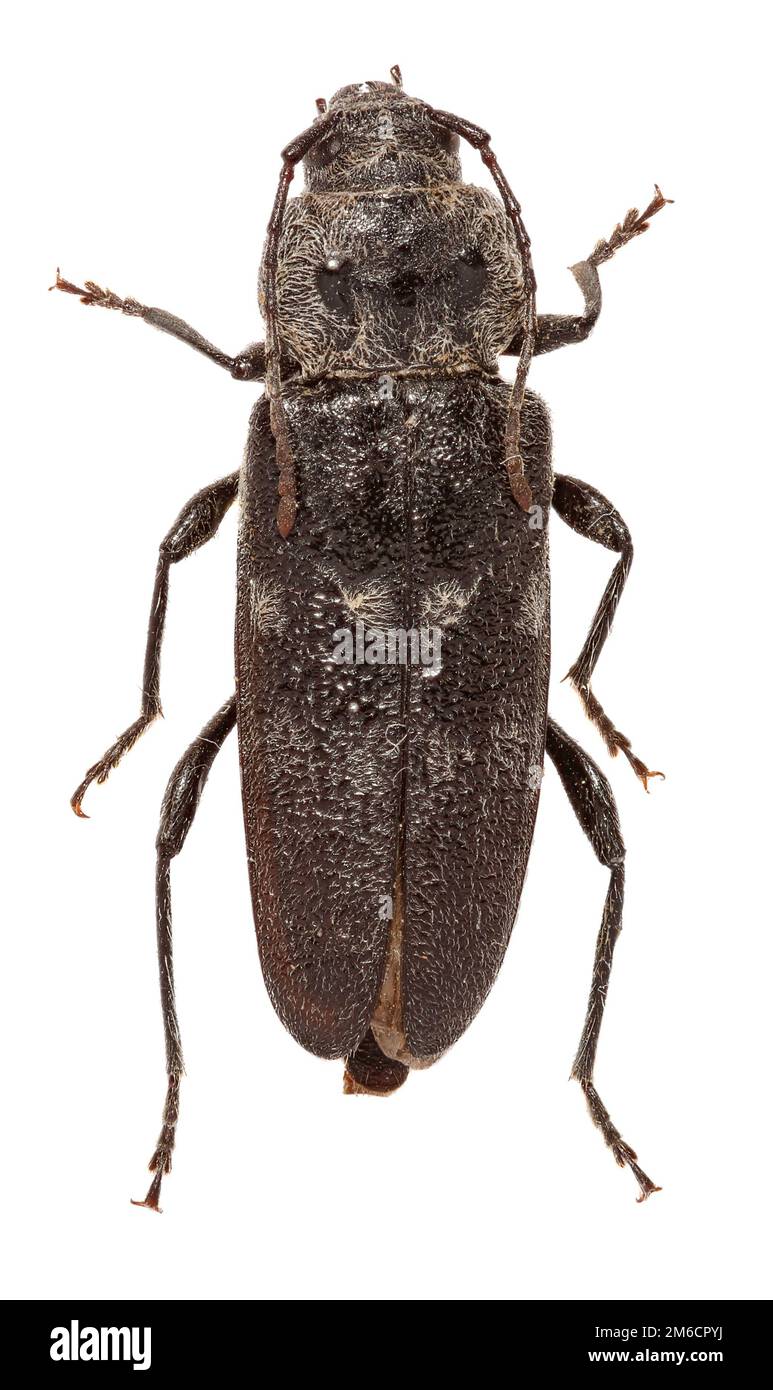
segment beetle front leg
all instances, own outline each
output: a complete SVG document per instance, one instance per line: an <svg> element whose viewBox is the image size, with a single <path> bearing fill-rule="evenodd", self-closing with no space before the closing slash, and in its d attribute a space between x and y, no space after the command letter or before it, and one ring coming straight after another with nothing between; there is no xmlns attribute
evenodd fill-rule
<svg viewBox="0 0 773 1390"><path fill-rule="evenodd" d="M620 558L607 585L580 654L565 677L577 690L587 715L600 731L611 757L622 751L647 791L649 778L665 776L662 772L649 770L648 766L632 752L630 739L615 727L591 689L591 678L604 644L609 634L617 607L633 561L633 547L629 531L621 516L604 496L589 485L567 476L557 475L552 504L555 511L577 533L619 554Z"/></svg>
<svg viewBox="0 0 773 1390"><path fill-rule="evenodd" d="M564 315L542 314L537 316L534 355L540 355L586 339L597 322L602 306L601 287L597 267L610 259L618 250L645 232L650 224L650 219L672 201L665 198L656 184L654 196L641 214L636 208L630 209L621 223L617 225L609 240L599 240L588 258L571 266L570 270L583 295L584 311L582 315ZM523 330L521 327L504 355L520 355L523 340Z"/></svg>
<svg viewBox="0 0 773 1390"><path fill-rule="evenodd" d="M581 747L552 720L548 718L546 750L554 764L576 815L600 862L610 870L610 880L597 942L591 988L583 1031L571 1074L581 1085L594 1124L600 1129L618 1164L630 1167L641 1188L640 1202L659 1189L639 1166L635 1151L622 1139L596 1089L593 1079L594 1065L611 972L614 948L621 929L624 891L624 864L625 850L612 789L601 771Z"/></svg>
<svg viewBox="0 0 773 1390"><path fill-rule="evenodd" d="M236 701L233 695L202 730L175 767L164 795L157 841L156 900L158 957L167 1071L167 1090L160 1135L149 1165L153 1178L144 1200L132 1203L160 1211L158 1204L163 1176L170 1172L179 1111L179 1092L184 1066L174 988L170 865L173 858L179 854L194 818L203 789L214 760L236 721Z"/></svg>
<svg viewBox="0 0 773 1390"><path fill-rule="evenodd" d="M145 658L141 712L139 718L128 727L88 771L71 799L72 808L79 817L87 818L81 804L91 782L103 783L122 758L135 744L150 724L162 714L160 695L160 661L171 566L189 555L214 536L226 512L235 499L238 491L239 473L237 472L198 492L185 506L161 544L152 599Z"/></svg>
<svg viewBox="0 0 773 1390"><path fill-rule="evenodd" d="M596 266L589 261L582 261L571 267L571 272L583 295L585 309L581 315L567 315L541 314L537 315L534 355L541 355L567 345L584 341L590 334L600 315L602 304L601 284ZM523 330L519 329L518 333L506 350L505 355L520 355L523 338Z"/></svg>
<svg viewBox="0 0 773 1390"><path fill-rule="evenodd" d="M235 379L246 381L262 381L265 376L266 355L264 343L254 343L235 357L222 352L182 319L162 309L143 305L131 297L125 299L91 281L80 287L65 279L57 269L56 282L49 288L79 296L82 303L88 306L97 306L119 311L128 316L140 318L153 327L186 343L213 362L229 371Z"/></svg>

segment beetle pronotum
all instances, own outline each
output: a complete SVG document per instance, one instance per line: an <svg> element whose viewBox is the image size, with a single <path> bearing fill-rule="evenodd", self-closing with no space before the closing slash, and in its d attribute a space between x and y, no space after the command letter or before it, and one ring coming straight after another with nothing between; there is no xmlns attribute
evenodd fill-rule
<svg viewBox="0 0 773 1390"><path fill-rule="evenodd" d="M605 713L590 684L631 564L629 529L611 504L587 483L551 473L548 411L525 384L531 357L586 338L601 312L598 266L645 229L666 201L658 190L644 213L634 210L571 271L586 300L580 316L537 315L529 241L518 204L482 129L405 94L397 67L392 81L345 86L285 151L262 264L260 294L267 339L230 358L180 319L87 282L82 289L57 275L56 288L135 317L191 345L242 381L266 381L266 394L253 409L244 467L194 496L161 543L148 635L141 714L87 773L71 802L78 815L89 784L103 781L160 712L159 668L170 568L212 537L237 494L240 502L236 620L236 688L177 764L165 793L157 842L157 926L168 1081L162 1128L150 1165L153 1179L143 1204L157 1210L162 1178L171 1168L183 1065L173 982L170 865L186 839L211 762L237 724L248 859L261 963L272 1003L301 1045L322 1057L345 1058L345 1091L385 1096L448 1049L473 1019L496 977L514 922L531 842L546 751L599 860L610 873L585 1025L572 1072L616 1161L633 1169L644 1199L656 1189L615 1127L593 1084L593 1067L623 900L624 849L611 787L589 756L547 715L549 648L547 518L552 509L575 530L620 555L570 678L612 755L621 750L645 786L654 775ZM460 136L480 152L501 197L461 182ZM406 634L437 633L434 665L421 668ZM358 623L368 637L347 660L341 636ZM499 376L498 357L519 357L512 388ZM306 189L288 202L289 185L299 162L305 165Z"/></svg>

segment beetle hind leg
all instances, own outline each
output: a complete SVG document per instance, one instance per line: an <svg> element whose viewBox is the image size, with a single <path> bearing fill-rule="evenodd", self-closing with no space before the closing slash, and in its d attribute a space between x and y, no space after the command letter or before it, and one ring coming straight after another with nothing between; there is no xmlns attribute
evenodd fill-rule
<svg viewBox="0 0 773 1390"><path fill-rule="evenodd" d="M149 1167L153 1177L145 1198L132 1204L160 1211L159 1202L162 1178L171 1171L179 1109L179 1092L184 1066L175 998L172 945L171 861L180 852L195 815L204 785L215 758L236 721L236 703L233 695L208 723L187 750L174 769L164 794L157 840L156 909L158 958L166 1056L167 1090L160 1133Z"/></svg>
<svg viewBox="0 0 773 1390"><path fill-rule="evenodd" d="M591 988L583 1031L571 1073L583 1090L592 1120L602 1133L618 1164L630 1168L640 1184L640 1202L659 1189L639 1166L635 1151L622 1139L596 1089L593 1079L594 1065L611 972L614 948L621 929L624 892L624 847L614 798L609 783L595 763L553 720L548 719L546 746L574 811L600 862L610 870L610 879L596 948Z"/></svg>

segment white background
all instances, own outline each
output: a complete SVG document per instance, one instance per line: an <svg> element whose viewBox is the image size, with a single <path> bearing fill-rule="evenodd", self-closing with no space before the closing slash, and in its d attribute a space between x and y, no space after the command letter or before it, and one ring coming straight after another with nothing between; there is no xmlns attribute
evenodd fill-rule
<svg viewBox="0 0 773 1390"><path fill-rule="evenodd" d="M2 1042L2 1282L6 1296L466 1299L759 1298L770 1295L770 734L769 146L765 7L747 3L428 5L89 4L27 4L5 20L2 93L5 146L2 272L4 707ZM212 544L173 572L162 690L166 714L75 821L67 800L86 767L136 714L157 542L193 491L238 466L255 389L144 326L45 292L57 267L181 314L230 353L259 337L255 277L283 145L314 118L314 98L350 81L385 76L399 60L408 91L485 125L525 211L544 311L578 311L579 296L567 269L658 183L675 202L603 271L603 316L590 342L535 362L530 379L553 410L556 468L589 480L613 499L634 533L636 561L595 689L644 757L669 775L646 797L622 759L612 765L562 676L578 652L613 558L553 521L555 714L611 775L629 849L626 908L596 1072L601 1094L663 1192L639 1207L633 1176L616 1168L567 1076L580 1033L606 880L548 768L527 887L506 965L484 1011L449 1056L387 1101L342 1097L342 1066L305 1055L275 1019L260 977L248 896L234 737L220 755L173 881L180 1013L187 1062L178 1147L160 1218L128 1204L144 1192L165 1089L153 919L153 844L162 789L178 755L232 688L235 514ZM487 181L476 155L465 154L467 177Z"/></svg>

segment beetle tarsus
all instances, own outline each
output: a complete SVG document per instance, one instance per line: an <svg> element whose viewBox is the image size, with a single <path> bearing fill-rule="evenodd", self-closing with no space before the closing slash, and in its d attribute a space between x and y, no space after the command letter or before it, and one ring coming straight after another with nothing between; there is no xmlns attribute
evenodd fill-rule
<svg viewBox="0 0 773 1390"><path fill-rule="evenodd" d="M59 290L63 292L82 296L86 294L85 289L79 287L65 279L61 274L59 267L57 266L55 283L49 287L49 292L55 290Z"/></svg>
<svg viewBox="0 0 773 1390"><path fill-rule="evenodd" d="M82 809L82 802L89 787L95 782L99 785L103 784L122 758L135 744L147 728L162 712L160 706L152 713L142 715L129 726L110 747L99 761L88 770L83 780L72 796L70 803L73 810L79 818L90 818Z"/></svg>
<svg viewBox="0 0 773 1390"><path fill-rule="evenodd" d="M665 198L657 184L655 184L655 195L641 214L637 208L630 208L623 221L617 225L608 241L602 240L598 241L587 261L592 265L599 266L613 257L615 253L629 242L639 236L649 228L651 218L673 200Z"/></svg>
<svg viewBox="0 0 773 1390"><path fill-rule="evenodd" d="M572 1076L578 1080L584 1094L592 1120L601 1131L607 1145L612 1151L616 1161L620 1167L628 1166L638 1181L641 1191L638 1201L643 1202L653 1193L662 1189L653 1182L638 1164L636 1152L623 1139L613 1122L592 1081L580 1074L578 1070L573 1070Z"/></svg>
<svg viewBox="0 0 773 1390"><path fill-rule="evenodd" d="M580 697L586 714L599 731L605 743L610 756L615 757L622 751L646 791L649 792L648 780L657 777L665 780L665 774L661 771L653 771L632 751L630 739L617 729L604 710L588 683L584 685L574 666L564 679L569 681Z"/></svg>
<svg viewBox="0 0 773 1390"><path fill-rule="evenodd" d="M132 298L123 299L108 288L104 289L94 282L87 280L84 287L80 287L65 279L57 268L56 281L49 289L57 289L67 293L79 296L83 305L102 307L123 312L130 316L142 316L146 309L138 301Z"/></svg>
<svg viewBox="0 0 773 1390"><path fill-rule="evenodd" d="M172 1153L175 1144L176 1128L179 1115L179 1097L180 1075L173 1072L169 1077L161 1130L156 1148L148 1166L153 1175L147 1194L143 1200L131 1199L133 1205L149 1208L160 1213L159 1200L163 1177L172 1171Z"/></svg>

